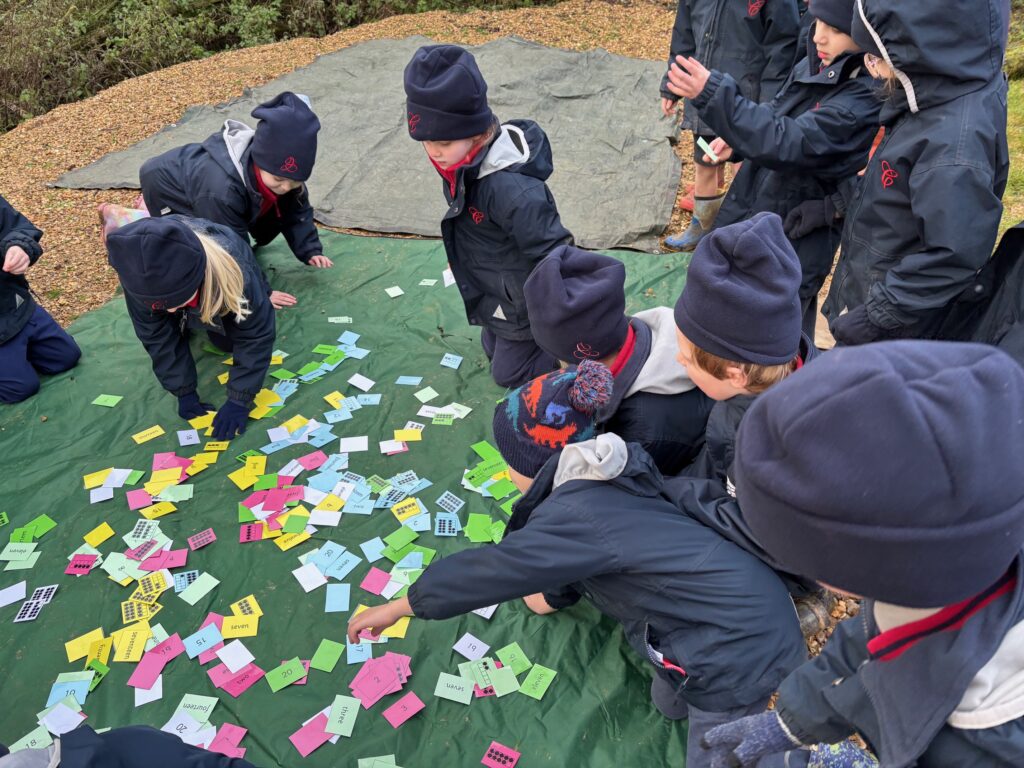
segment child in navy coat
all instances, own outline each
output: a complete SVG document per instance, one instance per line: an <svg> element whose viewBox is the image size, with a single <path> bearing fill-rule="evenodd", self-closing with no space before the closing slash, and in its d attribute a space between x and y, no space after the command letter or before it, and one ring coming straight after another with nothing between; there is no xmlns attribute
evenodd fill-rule
<svg viewBox="0 0 1024 768"><path fill-rule="evenodd" d="M745 97L756 102L769 102L784 83L793 65L800 27L797 0L679 0L672 36L668 63L670 68L678 56L693 57L732 76ZM705 123L689 101L685 105L684 128L693 131L695 174L693 216L688 229L682 234L665 240L669 247L690 252L713 224L724 197L724 168L704 160L704 151L697 146L698 137L711 142L715 137L715 128ZM669 88L668 73L661 83L661 107L666 116L673 114L680 96Z"/></svg>
<svg viewBox="0 0 1024 768"><path fill-rule="evenodd" d="M144 203L151 216L176 214L208 220L234 230L247 244L251 239L257 249L282 234L298 261L317 268L332 267L332 261L323 254L305 184L314 169L320 123L305 97L287 91L253 109L252 116L259 120L255 129L237 120L226 120L222 131L212 135L202 142L183 145L145 161L139 172ZM274 291L273 302L279 308L297 303L292 295Z"/></svg>
<svg viewBox="0 0 1024 768"><path fill-rule="evenodd" d="M867 764L846 739L858 732L886 768L1014 767L1024 765L1024 571L1024 433L1024 370L1006 354L987 345L923 341L895 341L830 352L797 377L779 384L753 404L740 430L736 459L736 489L752 530L771 555L786 567L864 600L860 617L841 622L820 655L791 674L780 686L776 710L713 729L706 737L720 765L848 767ZM800 747L820 742L834 745L811 754Z"/></svg>
<svg viewBox="0 0 1024 768"><path fill-rule="evenodd" d="M56 374L74 368L82 353L76 343L34 299L24 274L44 253L40 243L43 233L4 199L0 196L0 403L15 403L33 396L40 388L40 374Z"/></svg>
<svg viewBox="0 0 1024 768"><path fill-rule="evenodd" d="M1007 37L1005 0L956 0L942 4L912 0L857 0L853 17L852 38L866 51L865 62L872 73L884 82L885 101L880 116L886 132L847 206L839 258L823 310L835 339L842 344L858 344L888 338L932 338L958 296L973 289L974 276L990 257L997 237L1009 164L1007 141L1007 84L1002 69Z"/></svg>
<svg viewBox="0 0 1024 768"><path fill-rule="evenodd" d="M702 446L708 415L714 402L695 386L677 360L676 328L671 308L659 307L628 316L625 312L625 266L617 259L566 245L558 247L538 265L525 284L525 295L532 333L539 346L565 365L576 365L585 360L596 360L608 366L614 378L612 397L596 412L600 431L615 433L625 441L640 443L664 475L674 475L691 462Z"/></svg>
<svg viewBox="0 0 1024 768"><path fill-rule="evenodd" d="M538 346L532 336L522 286L538 262L559 245L572 242L572 234L562 225L555 202L545 182L553 170L551 151L546 135L534 121L514 120L501 125L487 104L487 86L472 55L458 46L438 45L420 48L405 69L404 82L407 99L407 121L410 137L422 143L428 157L440 176L448 209L440 225L450 268L464 301L469 324L482 326L481 343L491 363L492 378L501 386L515 387L557 366L557 361Z"/></svg>
<svg viewBox="0 0 1024 768"><path fill-rule="evenodd" d="M494 410L494 439L524 497L515 506L506 537L497 545L462 551L431 564L401 599L363 611L348 622L351 642L366 628L378 634L406 614L426 619L448 619L483 606L522 597L537 614L568 608L585 596L597 609L619 621L632 648L653 666L652 700L669 719L689 719L687 768L708 767L707 754L699 746L702 732L739 714L763 711L778 681L805 659L806 650L789 597L781 581L763 563L684 514L662 494L662 476L642 448L611 434L596 435L594 412L611 394L612 378L608 368L586 359L574 370L548 373L513 392Z"/></svg>
<svg viewBox="0 0 1024 768"><path fill-rule="evenodd" d="M871 141L877 131L880 106L872 79L865 67L860 49L850 36L854 0L816 0L809 12L817 19L807 40L806 53L791 71L787 80L773 100L760 104L744 96L739 82L726 72L706 69L698 59L680 59L670 67L668 89L684 97L718 136L710 145L719 162L742 162L713 226L733 224L763 210L778 213L786 222L786 230L800 259L802 271L800 297L804 312L803 331L813 340L819 292L831 268L840 236L841 214L832 203L841 183L852 178L866 165Z"/></svg>
<svg viewBox="0 0 1024 768"><path fill-rule="evenodd" d="M227 440L244 431L255 396L262 388L275 344L276 330L274 311L269 300L269 288L248 244L229 228L203 220L173 215L156 218L145 218L112 232L106 241L110 264L116 270L124 291L127 308L138 337L152 359L153 371L164 388L178 399L178 415L187 421L215 409L201 400L197 392L197 372L189 347L189 328L206 330L211 342L232 355L225 403L217 412L212 424L215 440Z"/></svg>

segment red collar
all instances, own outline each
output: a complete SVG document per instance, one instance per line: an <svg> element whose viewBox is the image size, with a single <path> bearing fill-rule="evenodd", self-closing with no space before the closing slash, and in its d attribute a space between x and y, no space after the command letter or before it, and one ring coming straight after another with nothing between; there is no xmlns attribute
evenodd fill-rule
<svg viewBox="0 0 1024 768"><path fill-rule="evenodd" d="M198 289L195 294L191 300L184 305L188 307L197 307L200 299L200 293Z"/></svg>
<svg viewBox="0 0 1024 768"><path fill-rule="evenodd" d="M630 358L634 350L636 337L635 332L631 324L628 325L627 336L615 359L609 367L613 378L619 375Z"/></svg>
<svg viewBox="0 0 1024 768"><path fill-rule="evenodd" d="M798 354L795 359L795 366L794 370L799 370L803 367L804 363L803 358Z"/></svg>
<svg viewBox="0 0 1024 768"><path fill-rule="evenodd" d="M258 218L263 216L273 208L278 218L282 217L278 204L278 195L266 186L262 179L259 168L253 163L254 176L257 188L262 198L260 210Z"/></svg>
<svg viewBox="0 0 1024 768"><path fill-rule="evenodd" d="M471 149L462 160L446 169L440 167L432 158L428 158L440 175L449 183L450 195L454 200L455 194L455 187L458 168L459 169L471 163L485 145L481 144Z"/></svg>

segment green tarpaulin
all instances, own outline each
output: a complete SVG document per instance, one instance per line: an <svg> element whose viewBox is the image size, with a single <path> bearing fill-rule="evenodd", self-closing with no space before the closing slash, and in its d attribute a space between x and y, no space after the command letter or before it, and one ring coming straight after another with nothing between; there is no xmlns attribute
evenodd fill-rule
<svg viewBox="0 0 1024 768"><path fill-rule="evenodd" d="M284 553L269 541L240 545L237 506L244 496L226 476L241 465L234 456L268 443L266 430L296 414L322 418L330 391L359 394L345 381L356 372L376 381L382 405L363 408L333 430L340 436L369 435L371 450L350 455L352 471L388 477L409 468L434 482L420 497L434 513L433 501L446 489L467 501L460 518L477 511L505 520L497 504L459 487L463 470L478 460L468 446L489 436L492 407L503 392L490 381L476 330L467 325L456 287L442 288L443 249L437 241L361 238L324 233L325 252L336 261L332 271L303 267L280 245L259 253L274 287L297 294L300 306L279 313L277 347L291 354L284 363L291 369L323 357L311 354L316 344L333 343L345 329L361 333L360 345L373 351L365 360L348 360L320 382L303 385L276 417L254 422L212 468L194 477L195 497L161 520L162 529L181 548L187 537L212 526L219 540L189 555L186 568L212 573L221 584L193 608L170 590L161 597L162 611L152 622L184 637L196 631L209 610L230 615L229 604L253 592L265 612L257 637L242 640L265 671L294 656L309 660L323 638L343 641L348 613L325 614L323 588L306 595L290 572L299 566L298 556L331 539L360 554L358 544L398 527L389 510L376 510L372 516L344 515L338 528L322 527L312 540ZM393 753L404 768L477 765L492 739L523 752L521 766L681 766L686 727L666 721L648 703L649 669L627 646L619 628L585 604L550 617L534 617L518 602L500 606L490 622L474 614L444 622L413 620L407 637L377 648L411 655L412 676L403 691L415 691L427 708L395 731L380 713L400 696L395 693L359 715L353 736L301 758L287 737L343 693L359 668L342 660L332 673L312 671L305 686L291 686L275 694L264 680L236 699L213 687L201 665L182 654L165 669L163 699L137 708L126 681L136 665L119 662L84 704L89 724L96 728L137 723L164 725L185 693L219 697L211 723L236 723L250 730L242 745L256 765L355 766L357 758ZM118 297L70 327L85 353L75 370L45 381L41 393L26 403L0 409L0 449L4 472L0 509L11 519L0 531L0 545L5 545L12 530L45 512L58 524L37 543L42 556L33 570L0 572L0 590L27 578L29 589L59 583L55 597L35 622L11 624L19 604L0 609L0 702L0 742L12 743L33 728L58 673L80 670L83 662L68 663L63 643L101 626L108 635L122 627L119 605L131 593L97 571L83 577L63 575L70 553L83 544L83 536L106 520L117 534L98 547L104 555L125 549L122 539L139 518L118 489L113 500L90 505L82 475L109 467L150 470L153 453L169 450L188 457L197 450L179 447L174 430L188 428L177 418L173 400L153 378L148 357L135 337L122 300ZM557 677L542 702L517 694L473 700L469 707L432 696L440 671L459 674L453 645L467 630L495 649L517 640L531 661L557 670ZM405 454L383 457L375 446L417 413L416 388L393 385L399 375L419 376L441 394L434 404L458 401L475 409L451 427L427 425L422 441ZM684 281L685 257L623 254L628 266L629 311L674 301ZM202 396L219 405L224 356L205 353L194 339ZM444 556L471 545L465 538L438 538L428 531L419 540ZM353 604L382 602L357 586L370 567L364 560L350 575ZM268 472L313 449L296 445L269 456ZM166 435L137 446L130 436L159 423ZM100 393L125 396L114 409L89 405ZM438 365L446 351L466 358L458 371ZM352 316L352 325L331 324L328 316ZM406 294L391 300L384 290L398 284ZM439 280L432 288L418 285L425 277Z"/></svg>

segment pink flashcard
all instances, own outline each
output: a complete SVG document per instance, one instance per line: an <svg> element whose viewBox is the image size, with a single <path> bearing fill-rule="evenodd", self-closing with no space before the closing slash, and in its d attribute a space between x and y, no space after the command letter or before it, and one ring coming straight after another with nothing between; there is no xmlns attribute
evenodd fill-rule
<svg viewBox="0 0 1024 768"><path fill-rule="evenodd" d="M194 551L206 546L216 541L216 536L212 528L208 528L187 538L187 542L191 550Z"/></svg>
<svg viewBox="0 0 1024 768"><path fill-rule="evenodd" d="M327 461L328 457L323 451L319 450L298 458L297 461L304 469L311 471L318 468Z"/></svg>
<svg viewBox="0 0 1024 768"><path fill-rule="evenodd" d="M425 705L414 692L410 691L391 706L383 711L383 715L388 722L395 728L397 728L417 713L425 708Z"/></svg>
<svg viewBox="0 0 1024 768"><path fill-rule="evenodd" d="M182 567L186 565L187 560L188 550L184 548L177 550L170 550L166 555L164 565L163 567L168 569Z"/></svg>
<svg viewBox="0 0 1024 768"><path fill-rule="evenodd" d="M328 715L321 713L293 734L289 738L302 757L306 757L332 738L332 734L327 733L324 729L328 721Z"/></svg>
<svg viewBox="0 0 1024 768"><path fill-rule="evenodd" d="M244 671L244 668L237 673L231 673L227 666L222 663L207 670L208 677L216 688L223 688L225 684Z"/></svg>
<svg viewBox="0 0 1024 768"><path fill-rule="evenodd" d="M306 674L301 678L290 684L293 685L303 685L307 684L308 680L308 675L310 667L311 661L309 660L300 660L305 670ZM288 662L290 659L283 659L281 663L283 664Z"/></svg>
<svg viewBox="0 0 1024 768"><path fill-rule="evenodd" d="M73 556L64 573L68 575L74 575L79 576L88 574L92 569L98 558L96 555L89 555L80 554Z"/></svg>
<svg viewBox="0 0 1024 768"><path fill-rule="evenodd" d="M304 496L304 490L302 486L293 486L291 487L281 489L286 495L286 503L298 501L302 501Z"/></svg>
<svg viewBox="0 0 1024 768"><path fill-rule="evenodd" d="M249 523L241 525L239 539L240 543L247 543L262 540L262 536L263 526L259 523Z"/></svg>
<svg viewBox="0 0 1024 768"><path fill-rule="evenodd" d="M148 557L140 563L140 569L145 571L152 572L162 570L167 566L165 565L168 553L162 550Z"/></svg>
<svg viewBox="0 0 1024 768"><path fill-rule="evenodd" d="M175 633L151 649L148 653L155 655L162 658L166 664L181 654L185 652L185 648L179 634Z"/></svg>
<svg viewBox="0 0 1024 768"><path fill-rule="evenodd" d="M126 492L126 499L128 503L129 509L133 511L139 509L149 506L153 503L152 497L144 489L137 489Z"/></svg>
<svg viewBox="0 0 1024 768"><path fill-rule="evenodd" d="M271 512L283 512L284 506L288 499L285 489L274 489L267 492L267 495L263 503L263 510Z"/></svg>
<svg viewBox="0 0 1024 768"><path fill-rule="evenodd" d="M521 753L495 741L492 741L480 763L489 768L514 768L520 758Z"/></svg>
<svg viewBox="0 0 1024 768"><path fill-rule="evenodd" d="M265 500L267 492L265 491L259 491L253 493L240 503L250 509L260 504Z"/></svg>
<svg viewBox="0 0 1024 768"><path fill-rule="evenodd" d="M236 698L265 676L265 671L252 663L240 671L239 674L223 685L221 688Z"/></svg>
<svg viewBox="0 0 1024 768"><path fill-rule="evenodd" d="M375 595L380 595L391 580L390 574L376 567L372 567L360 584L361 588Z"/></svg>
<svg viewBox="0 0 1024 768"><path fill-rule="evenodd" d="M280 475L279 473L278 478L278 488L283 488L292 484L296 476Z"/></svg>
<svg viewBox="0 0 1024 768"><path fill-rule="evenodd" d="M223 641L222 641L199 654L198 658L200 665L204 665L217 658L216 651L221 649L224 645ZM220 631L222 629L223 623L225 617L214 612L210 612L199 627L201 629L211 624L215 624Z"/></svg>
<svg viewBox="0 0 1024 768"><path fill-rule="evenodd" d="M197 658L200 665L204 665L218 658L217 651L223 648L225 644L222 641L200 653Z"/></svg>
<svg viewBox="0 0 1024 768"><path fill-rule="evenodd" d="M224 723L217 732L216 739L224 742L233 747L238 747L242 739L248 733L247 729L240 726L228 723Z"/></svg>
<svg viewBox="0 0 1024 768"><path fill-rule="evenodd" d="M155 472L175 466L176 453L172 451L173 452L167 452L155 453L152 460L152 471Z"/></svg>
<svg viewBox="0 0 1024 768"><path fill-rule="evenodd" d="M127 683L129 686L146 690L152 689L166 664L166 660L152 652L145 653L133 672Z"/></svg>
<svg viewBox="0 0 1024 768"><path fill-rule="evenodd" d="M154 538L144 543L133 549L126 550L124 554L129 558L141 562L156 548L157 542Z"/></svg>

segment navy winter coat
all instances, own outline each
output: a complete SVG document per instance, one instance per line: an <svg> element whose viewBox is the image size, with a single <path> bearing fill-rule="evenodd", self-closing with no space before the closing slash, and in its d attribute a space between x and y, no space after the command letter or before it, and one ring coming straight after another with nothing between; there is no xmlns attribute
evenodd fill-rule
<svg viewBox="0 0 1024 768"><path fill-rule="evenodd" d="M464 302L469 323L490 328L497 336L510 340L532 340L523 286L536 264L558 245L572 243L572 235L561 223L555 201L545 182L553 170L551 150L546 135L536 123L526 120L514 120L501 126L497 138L471 162L457 170L453 189L447 180L441 181L449 207L441 223L442 236L450 266Z"/></svg>
<svg viewBox="0 0 1024 768"><path fill-rule="evenodd" d="M529 491L515 506L508 532L500 544L460 552L431 564L407 593L415 616L430 619L450 618L480 607L541 592L552 607L566 608L585 596L603 613L619 621L632 648L655 666L656 672L680 690L680 696L700 710L721 711L751 705L768 697L785 675L806 660L806 650L792 602L781 582L763 563L682 513L662 492L662 477L647 454L636 444L628 445L610 433L587 442L570 445L543 466ZM659 660L660 654L685 671L685 675L665 667Z"/></svg>
<svg viewBox="0 0 1024 768"><path fill-rule="evenodd" d="M903 78L882 108L881 119L887 130L848 206L839 259L823 311L831 323L846 310L865 305L869 320L889 337L930 338L952 302L967 286L992 253L1002 212L1001 198L1006 184L1009 163L1006 132L1008 87L1001 71L1006 39L1001 0L952 3L937 11L933 5L912 0L879 0L865 4L865 14Z"/></svg>
<svg viewBox="0 0 1024 768"><path fill-rule="evenodd" d="M867 163L869 147L878 128L880 105L873 80L862 65L862 55L846 54L837 58L830 67L822 68L812 41L807 39L807 56L796 64L782 88L771 102L759 104L744 97L735 78L714 70L702 92L692 102L704 121L733 148L733 160L744 162L732 183L715 221L715 227L736 223L762 211L775 212L785 219L788 213L805 201L821 199L836 193L838 183L857 174ZM802 266L801 299L814 298L832 267L834 254L840 238L840 228L822 227L792 242Z"/></svg>
<svg viewBox="0 0 1024 768"><path fill-rule="evenodd" d="M628 443L639 443L652 458L663 475L673 475L692 461L702 448L708 417L714 402L694 385L677 359L676 327L672 310L666 306L640 312L629 320L634 333L633 352L620 371L615 374L612 398L598 413L598 426L601 431L614 433Z"/></svg>
<svg viewBox="0 0 1024 768"><path fill-rule="evenodd" d="M673 64L677 55L694 57L706 67L729 74L736 80L743 96L756 102L769 101L776 95L792 69L800 30L797 0L679 0L670 48L669 65ZM699 134L711 134L715 131L702 121L688 102L685 106L684 127ZM680 98L668 90L667 70L661 85L661 95L674 101Z"/></svg>
<svg viewBox="0 0 1024 768"><path fill-rule="evenodd" d="M230 368L227 387L228 399L248 407L263 385L274 349L276 336L275 313L269 298L270 288L248 245L230 228L204 220L192 219L186 221L198 231L215 239L240 265L245 281L244 294L251 312L240 324L231 314L217 318L212 325L202 324L197 307L184 307L175 313L152 310L146 302L139 301L126 292L125 301L137 335L152 359L154 373L164 388L177 397L197 391L197 376L194 361L189 348L189 328L201 329L226 337L234 361Z"/></svg>
<svg viewBox="0 0 1024 768"><path fill-rule="evenodd" d="M60 768L133 768L141 766L148 768L256 768L253 764L243 759L231 758L184 743L177 735L157 730L148 726L132 726L116 728L100 735L87 725L83 725L60 736Z"/></svg>
<svg viewBox="0 0 1024 768"><path fill-rule="evenodd" d="M1024 765L1024 705L1018 689L1024 666L1019 649L1024 638L1024 584L1019 557L998 590L994 588L986 593L991 602L973 598L924 617L917 611L865 601L859 617L841 622L820 655L794 672L780 685L777 711L791 732L804 744L835 743L856 732L864 737L885 768L1006 768ZM904 619L881 631L878 616ZM793 761L802 753L790 753L789 765L806 765L806 751L801 762Z"/></svg>
<svg viewBox="0 0 1024 768"><path fill-rule="evenodd" d="M323 252L305 186L277 198L277 207L260 217L262 197L256 182L250 147L255 131L239 121L227 120L223 132L212 135L202 142L183 145L146 161L140 170L140 181L144 200L151 215L179 214L208 220L231 228L246 242L252 237L256 247L267 244L282 233L296 258L304 263Z"/></svg>
<svg viewBox="0 0 1024 768"><path fill-rule="evenodd" d="M28 282L24 275L16 275L0 270L0 344L5 343L18 334L28 322L33 312L35 304ZM0 195L0 268L9 248L19 246L28 254L31 263L35 264L43 252L40 242L43 233Z"/></svg>

